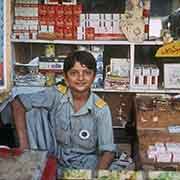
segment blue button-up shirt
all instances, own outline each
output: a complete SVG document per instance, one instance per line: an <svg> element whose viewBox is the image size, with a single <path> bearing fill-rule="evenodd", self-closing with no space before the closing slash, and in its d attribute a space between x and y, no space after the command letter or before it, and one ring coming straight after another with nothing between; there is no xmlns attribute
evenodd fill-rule
<svg viewBox="0 0 180 180"><path fill-rule="evenodd" d="M65 93L60 92L56 87L50 87L52 88L47 88L47 90L36 93L25 95L20 95L20 99L24 105L27 111L31 111L33 108L38 109L46 109L48 119L43 121L43 123L50 123L50 126L54 137L56 142L56 146L54 151L57 152L57 156L61 158L63 157L64 162L67 166L68 162L65 161L67 160L69 161L69 157L74 157L78 158L82 155L86 156L92 154L96 155L97 152L106 151L115 151L116 147L113 141L112 121L111 117L111 113L109 108L107 104L103 104L103 106L96 105L96 102L100 99L95 93L91 92L89 97L85 105L77 112L74 111L73 106L73 101L72 96L70 90ZM33 119L33 123L35 118L36 117L32 117L34 113L31 113L31 118L29 115L29 119ZM42 127L42 125L37 125L36 123L33 128ZM47 129L47 128L42 129L38 128L38 132ZM39 145L41 142L39 139L38 141ZM29 126L33 126L32 122ZM69 165L73 165L72 161ZM46 136L46 142L48 139ZM35 133L30 133L31 135Z"/></svg>

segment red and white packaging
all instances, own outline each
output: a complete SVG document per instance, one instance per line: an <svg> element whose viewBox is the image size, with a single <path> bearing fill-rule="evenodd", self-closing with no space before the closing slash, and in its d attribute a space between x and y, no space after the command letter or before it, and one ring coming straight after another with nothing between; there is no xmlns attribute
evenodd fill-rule
<svg viewBox="0 0 180 180"><path fill-rule="evenodd" d="M58 4L59 2L59 0L47 0L47 4Z"/></svg>
<svg viewBox="0 0 180 180"><path fill-rule="evenodd" d="M48 23L48 18L46 17L40 17L39 19L39 23L40 27L42 25L47 25Z"/></svg>
<svg viewBox="0 0 180 180"><path fill-rule="evenodd" d="M172 153L170 152L164 151L166 152L158 152L156 156L157 160L157 162L162 162L167 163L171 162L172 158Z"/></svg>
<svg viewBox="0 0 180 180"><path fill-rule="evenodd" d="M157 151L155 147L156 146L151 145L148 147L147 154L147 155L149 159L153 159L155 162L156 159Z"/></svg>
<svg viewBox="0 0 180 180"><path fill-rule="evenodd" d="M72 15L73 13L73 6L71 5L64 5L64 15Z"/></svg>
<svg viewBox="0 0 180 180"><path fill-rule="evenodd" d="M48 31L48 25L40 25L40 32L44 32L47 33Z"/></svg>
<svg viewBox="0 0 180 180"><path fill-rule="evenodd" d="M85 39L88 40L94 40L95 38L95 29L92 27L86 27L85 30Z"/></svg>
<svg viewBox="0 0 180 180"><path fill-rule="evenodd" d="M55 19L56 24L54 24L58 27L64 27L64 15L60 15L62 16L57 16Z"/></svg>
<svg viewBox="0 0 180 180"><path fill-rule="evenodd" d="M172 157L172 162L177 163L179 163L180 161L180 152L174 152L172 153L173 159Z"/></svg>
<svg viewBox="0 0 180 180"><path fill-rule="evenodd" d="M48 32L50 33L54 33L55 31L55 26L53 25L48 25Z"/></svg>
<svg viewBox="0 0 180 180"><path fill-rule="evenodd" d="M44 4L39 4L38 7L38 14L40 17L43 16L47 16L48 14L48 6Z"/></svg>
<svg viewBox="0 0 180 180"><path fill-rule="evenodd" d="M73 16L71 15L65 15L64 18L64 27L68 27L66 26L71 27L73 26Z"/></svg>
<svg viewBox="0 0 180 180"><path fill-rule="evenodd" d="M151 4L150 0L145 0L147 1L144 1L143 11L143 15L145 24L144 28L145 38L146 39L148 40L149 38L149 26L150 12L150 8Z"/></svg>
<svg viewBox="0 0 180 180"><path fill-rule="evenodd" d="M15 17L25 17L23 16L28 17L38 17L38 5L36 4L16 4L15 7Z"/></svg>
<svg viewBox="0 0 180 180"><path fill-rule="evenodd" d="M57 5L56 8L56 16L60 16L64 15L64 5Z"/></svg>
<svg viewBox="0 0 180 180"><path fill-rule="evenodd" d="M47 10L48 8L48 14L47 14L50 19L50 17L55 18L56 16L56 5L48 5Z"/></svg>
<svg viewBox="0 0 180 180"><path fill-rule="evenodd" d="M79 16L82 12L82 4L76 4L78 5L73 5L72 7L73 15L78 15Z"/></svg>
<svg viewBox="0 0 180 180"><path fill-rule="evenodd" d="M73 37L74 32L73 34L73 28L71 27L64 27L63 31L64 33L64 39L71 40L75 37Z"/></svg>
<svg viewBox="0 0 180 180"><path fill-rule="evenodd" d="M73 24L74 27L78 27L80 24L80 20L79 16L76 15L76 17L74 14L72 18Z"/></svg>

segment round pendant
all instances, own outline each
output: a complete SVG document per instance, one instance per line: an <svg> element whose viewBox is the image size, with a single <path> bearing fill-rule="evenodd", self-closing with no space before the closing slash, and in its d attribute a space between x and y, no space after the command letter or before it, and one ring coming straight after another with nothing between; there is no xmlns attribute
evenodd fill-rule
<svg viewBox="0 0 180 180"><path fill-rule="evenodd" d="M89 131L87 130L81 130L79 133L79 137L84 140L88 139L90 135Z"/></svg>

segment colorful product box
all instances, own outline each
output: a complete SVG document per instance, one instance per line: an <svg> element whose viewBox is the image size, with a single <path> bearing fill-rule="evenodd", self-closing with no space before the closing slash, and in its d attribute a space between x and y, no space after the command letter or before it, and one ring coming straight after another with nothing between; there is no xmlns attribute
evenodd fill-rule
<svg viewBox="0 0 180 180"><path fill-rule="evenodd" d="M56 5L48 5L47 8L48 14L47 12L48 17L52 17L52 18L56 17Z"/></svg>
<svg viewBox="0 0 180 180"><path fill-rule="evenodd" d="M41 16L39 17L43 16L47 16L48 14L48 6L44 4L39 4L38 7L38 16Z"/></svg>
<svg viewBox="0 0 180 180"><path fill-rule="evenodd" d="M72 15L73 13L73 6L71 5L64 5L64 15Z"/></svg>
<svg viewBox="0 0 180 180"><path fill-rule="evenodd" d="M55 19L55 25L58 27L64 27L64 15L60 15L62 16L57 16Z"/></svg>
<svg viewBox="0 0 180 180"><path fill-rule="evenodd" d="M68 27L66 26L71 27L73 26L73 16L71 15L65 15L64 18L64 27Z"/></svg>
<svg viewBox="0 0 180 180"><path fill-rule="evenodd" d="M73 33L74 35L73 30L73 28L71 27L64 27L63 29L64 35L64 39L71 40L73 39Z"/></svg>
<svg viewBox="0 0 180 180"><path fill-rule="evenodd" d="M80 21L79 16L75 15L74 14L72 18L74 19L72 19L73 23L73 26L78 27L80 23Z"/></svg>
<svg viewBox="0 0 180 180"><path fill-rule="evenodd" d="M58 4L59 2L59 0L47 0L47 4Z"/></svg>
<svg viewBox="0 0 180 180"><path fill-rule="evenodd" d="M82 4L76 4L78 5L74 5L72 6L73 14L74 15L80 15L82 12Z"/></svg>
<svg viewBox="0 0 180 180"><path fill-rule="evenodd" d="M64 14L64 5L57 5L56 8L56 15L59 16L65 15Z"/></svg>
<svg viewBox="0 0 180 180"><path fill-rule="evenodd" d="M56 38L60 40L64 39L64 37L63 28L61 29L63 30L56 33Z"/></svg>
<svg viewBox="0 0 180 180"><path fill-rule="evenodd" d="M85 30L85 38L88 40L94 40L95 36L95 31L93 27L86 27Z"/></svg>

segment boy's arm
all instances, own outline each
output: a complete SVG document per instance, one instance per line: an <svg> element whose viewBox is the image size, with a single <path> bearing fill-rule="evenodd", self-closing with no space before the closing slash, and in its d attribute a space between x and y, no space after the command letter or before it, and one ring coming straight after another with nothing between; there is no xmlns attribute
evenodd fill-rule
<svg viewBox="0 0 180 180"><path fill-rule="evenodd" d="M100 157L98 161L97 167L96 168L97 170L102 169L108 169L112 162L114 158L114 153L112 152L103 152L103 153Z"/></svg>
<svg viewBox="0 0 180 180"><path fill-rule="evenodd" d="M12 107L13 119L14 117L14 122L16 129L19 140L19 148L23 150L24 149L29 148L29 144L28 140L27 131L25 115L25 109L23 105L18 98L16 98L12 101L11 105Z"/></svg>

